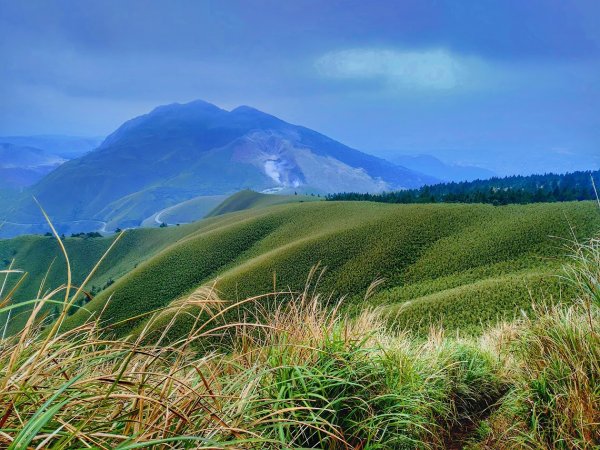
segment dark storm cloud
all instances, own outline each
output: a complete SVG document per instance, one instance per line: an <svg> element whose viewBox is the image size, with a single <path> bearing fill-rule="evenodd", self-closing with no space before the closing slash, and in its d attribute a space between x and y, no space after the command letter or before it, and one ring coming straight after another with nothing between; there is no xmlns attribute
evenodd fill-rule
<svg viewBox="0 0 600 450"><path fill-rule="evenodd" d="M600 5L594 1L527 0L484 1L429 1L425 0L395 1L329 1L307 0L283 2L279 1L116 1L21 1L2 1L3 30L9 33L14 32L42 45L67 43L73 49L102 52L111 51L123 52L180 53L189 56L189 51L196 51L198 56L217 52L224 57L270 53L280 56L296 51L321 49L324 40L332 44L357 44L368 40L385 44L401 42L408 46L444 45L452 50L502 58L587 57L598 54L600 47L598 24Z"/></svg>

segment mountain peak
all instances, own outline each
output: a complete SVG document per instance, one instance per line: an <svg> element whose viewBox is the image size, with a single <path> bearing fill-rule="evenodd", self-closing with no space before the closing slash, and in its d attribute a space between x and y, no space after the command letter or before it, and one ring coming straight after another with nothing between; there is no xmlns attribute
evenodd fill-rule
<svg viewBox="0 0 600 450"><path fill-rule="evenodd" d="M267 114L253 107L246 105L241 105L231 110L231 113L254 113Z"/></svg>
<svg viewBox="0 0 600 450"><path fill-rule="evenodd" d="M260 191L275 189L302 189L306 191L327 193L352 190L370 192L419 186L431 180L425 176L348 147L315 131L289 123L249 106L241 106L228 111L201 100L182 104L178 103L161 106L149 113L126 122L107 138L100 147L86 155L62 165L31 188L43 204L52 204L54 217L62 221L75 221L90 218L110 223L109 227L138 225L152 214L177 202L186 201L194 197L229 194L247 187ZM55 199L68 197L71 201L58 203ZM74 193L73 186L86 186ZM26 209L22 215L30 214Z"/></svg>
<svg viewBox="0 0 600 450"><path fill-rule="evenodd" d="M159 106L153 109L150 113L150 115L157 113L165 112L182 111L205 111L212 112L210 111L219 112L224 110L215 105L206 101L199 99L185 103L179 103L177 102L169 104Z"/></svg>
<svg viewBox="0 0 600 450"><path fill-rule="evenodd" d="M287 128L291 125L286 122L273 115L264 112L252 107L245 105L241 105L230 111L229 116L237 123L250 129L268 129L270 128L277 129Z"/></svg>

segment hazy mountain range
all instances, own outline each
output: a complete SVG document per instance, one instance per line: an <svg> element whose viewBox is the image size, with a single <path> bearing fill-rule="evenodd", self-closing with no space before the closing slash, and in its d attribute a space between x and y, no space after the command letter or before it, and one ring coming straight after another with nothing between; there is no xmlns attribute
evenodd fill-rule
<svg viewBox="0 0 600 450"><path fill-rule="evenodd" d="M410 169L430 175L443 181L450 182L470 181L478 179L485 179L493 177L498 174L488 169L476 166L447 163L431 155L402 155L398 154L389 158L392 162Z"/></svg>
<svg viewBox="0 0 600 450"><path fill-rule="evenodd" d="M198 99L192 103L160 106L149 113L127 121L105 139L64 136L12 136L0 138L0 236L44 232L47 228L33 197L38 199L61 231L68 232L101 230L108 231L118 228L154 224L178 211L182 217L200 218L216 204L214 200L244 189L270 193L326 194L351 191L372 193L418 187L443 181L464 181L489 178L497 174L476 164L457 163L458 159L436 157L431 155L404 155L392 152L387 160L358 151L313 130L287 122L246 105L228 111Z"/></svg>
<svg viewBox="0 0 600 450"><path fill-rule="evenodd" d="M573 142L571 146L562 146L552 143L552 136L542 136L546 141L542 144L530 145L526 142L516 142L512 145L500 144L491 140L485 147L479 148L466 147L462 148L434 148L423 152L428 157L433 157L455 168L478 168L491 171L498 176L525 175L551 173L565 173L569 172L600 169L600 151L598 147L594 148L584 143ZM376 155L407 166L411 167L410 163L404 160L404 155L408 155L409 161L413 156L409 149L402 150L392 149L393 150L373 151ZM437 173L434 168L430 173Z"/></svg>
<svg viewBox="0 0 600 450"><path fill-rule="evenodd" d="M125 226L136 226L163 209L197 197L227 194L248 188L268 192L292 192L321 194L345 191L375 192L415 187L434 182L438 179L353 149L310 129L289 123L245 105L229 111L203 101L160 106L148 114L137 117L125 123L105 139L98 148L61 165L19 196L1 199L0 214L8 223L4 227L4 235L35 231L41 215L30 197L35 196L61 228L71 231L80 227L107 230Z"/></svg>
<svg viewBox="0 0 600 450"><path fill-rule="evenodd" d="M0 189L12 188L18 189L32 185L67 160L80 156L97 147L101 143L101 138L89 138L53 135L47 136L0 136Z"/></svg>

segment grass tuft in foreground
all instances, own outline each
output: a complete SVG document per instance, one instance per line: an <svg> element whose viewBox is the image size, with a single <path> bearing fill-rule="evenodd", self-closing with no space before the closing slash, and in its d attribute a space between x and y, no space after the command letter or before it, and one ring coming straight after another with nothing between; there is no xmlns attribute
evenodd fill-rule
<svg viewBox="0 0 600 450"><path fill-rule="evenodd" d="M600 448L600 240L594 239L588 243L576 246L571 264L566 267L567 280L578 287L579 296L574 306L562 309L557 307L543 311L535 317L520 324L521 330L512 348L515 353L516 362L511 391L502 402L498 410L483 427L486 436L483 448L572 449L585 449Z"/></svg>
<svg viewBox="0 0 600 450"><path fill-rule="evenodd" d="M306 292L289 296L284 305L269 313L260 312L263 320L222 325L218 319L225 310L220 304L207 321L196 325L186 338L167 344L160 337L149 345L143 332L137 340L108 338L103 334L99 319L67 332L47 333L37 326L2 341L0 349L0 375L2 406L0 425L0 443L10 448L69 448L73 447L128 448L156 446L164 448L286 448L292 447L331 448L443 448L453 427L475 416L499 397L505 389L500 366L492 353L468 342L453 342L434 334L429 341L417 342L406 336L387 337L373 312L352 320L342 318L334 308L325 307L318 295ZM228 351L205 353L199 350L204 339L214 349L214 339L223 329L236 337ZM201 305L205 313L214 300L213 293L209 301ZM178 305L178 310L190 314L189 305Z"/></svg>

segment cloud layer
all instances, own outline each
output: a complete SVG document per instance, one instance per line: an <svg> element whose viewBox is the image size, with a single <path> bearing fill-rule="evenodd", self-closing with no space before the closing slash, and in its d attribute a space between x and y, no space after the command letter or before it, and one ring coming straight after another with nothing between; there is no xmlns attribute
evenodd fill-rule
<svg viewBox="0 0 600 450"><path fill-rule="evenodd" d="M457 87L464 81L468 72L467 65L461 59L445 50L411 51L400 51L385 49L363 48L329 52L317 59L316 68L323 75L330 77L346 79L380 79L399 87L416 87L430 89L452 89Z"/></svg>

